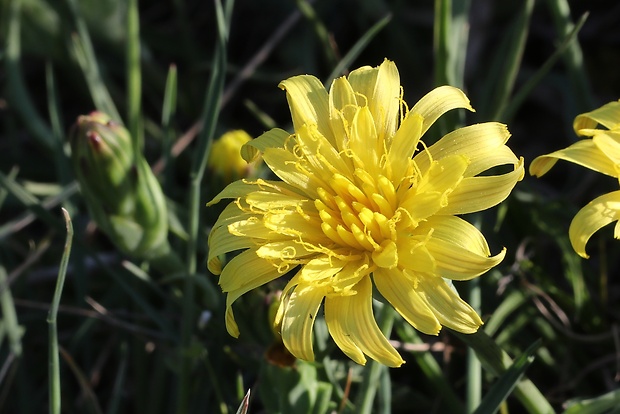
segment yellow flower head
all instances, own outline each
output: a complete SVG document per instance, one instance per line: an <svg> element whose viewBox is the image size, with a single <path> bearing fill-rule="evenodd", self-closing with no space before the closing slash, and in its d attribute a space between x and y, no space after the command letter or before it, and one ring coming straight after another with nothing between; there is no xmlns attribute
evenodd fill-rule
<svg viewBox="0 0 620 414"><path fill-rule="evenodd" d="M372 313L372 286L413 326L426 334L437 334L443 325L465 333L474 333L483 322L466 302L462 301L448 280L469 280L484 273L504 259L504 251L492 257L484 236L473 226L455 215L487 209L504 200L523 175L523 164L505 144L510 135L505 126L498 123L477 124L453 131L428 148L419 139L442 114L454 108L472 109L466 96L458 89L446 86L434 89L409 110L403 100L399 75L395 63L385 60L378 68L362 67L333 82L329 91L314 76L304 75L284 80L279 86L286 91L295 134L274 128L249 143L242 151L247 160L259 155L281 181L238 181L228 186L210 204L225 198L233 198L215 224L209 238L209 269L220 276L220 285L227 294L226 325L231 336L239 335L231 306L242 295L296 268L296 273L284 288L276 319L285 346L299 359L313 360L312 328L320 306L324 302L324 317L332 338L345 354L362 365L366 355L388 366L400 366L404 361L380 331ZM497 165L511 165L513 170L503 175L476 176ZM246 249L221 269L218 255L240 249Z"/></svg>
<svg viewBox="0 0 620 414"><path fill-rule="evenodd" d="M234 180L247 176L252 167L240 156L240 148L252 139L247 132L243 130L233 130L224 134L218 139L213 142L209 157L208 163L217 174L223 177L227 184Z"/></svg>
<svg viewBox="0 0 620 414"><path fill-rule="evenodd" d="M530 173L538 177L543 175L552 168L558 159L566 160L613 177L620 178L620 101L615 101L607 104L593 111L579 115L575 119L573 125L575 131L578 135L588 137L564 149L545 155L536 158L530 165ZM569 238L574 249L581 257L588 258L585 249L587 242L596 231L609 224L620 219L620 191L614 191L595 199L582 208L573 219L569 228ZM614 237L620 240L620 221L615 226ZM608 129L596 129L599 124Z"/></svg>

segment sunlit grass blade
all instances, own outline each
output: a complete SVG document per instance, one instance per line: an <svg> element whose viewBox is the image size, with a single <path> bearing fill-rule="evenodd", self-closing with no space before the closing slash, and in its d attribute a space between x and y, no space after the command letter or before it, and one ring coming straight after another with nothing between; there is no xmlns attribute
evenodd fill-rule
<svg viewBox="0 0 620 414"><path fill-rule="evenodd" d="M507 105L501 118L509 122L522 104L535 87L551 69L560 57L565 56L565 52L570 49L571 45L577 42L577 35L585 23L589 13L586 13L580 17L577 23L562 41L554 52L545 62L527 81L514 96Z"/></svg>
<svg viewBox="0 0 620 414"><path fill-rule="evenodd" d="M46 211L64 202L70 197L78 192L78 186L75 181L65 187L56 195L45 198L39 204L37 199L16 183L15 179L17 170L13 170L16 172L11 172L8 177L4 176L0 172L0 190L6 190L7 187L3 186L2 180L7 180L9 184L18 186L14 190L21 194L20 202L21 200L25 206L33 205L32 211L26 211L14 219L6 222L0 226L0 240L22 229L37 219L38 215L38 207ZM58 229L62 228L62 223L58 220L57 227ZM51 214L48 218L57 221Z"/></svg>
<svg viewBox="0 0 620 414"><path fill-rule="evenodd" d="M392 17L389 13L376 23L361 36L357 41L338 63L324 82L325 85L330 85L334 79L342 75L353 62L361 53L378 33L388 24Z"/></svg>
<svg viewBox="0 0 620 414"><path fill-rule="evenodd" d="M23 120L23 124L32 134L35 139L47 149L53 148L53 134L49 127L39 114L34 104L26 87L20 63L21 55L21 25L20 14L22 1L20 0L15 0L10 2L8 7L4 6L9 9L8 26L5 46L6 52L3 58L5 64L7 93L10 100L10 104L16 111Z"/></svg>
<svg viewBox="0 0 620 414"><path fill-rule="evenodd" d="M9 282L5 267L0 264L0 307L2 310L2 328L8 338L10 350L14 357L20 357L22 354L22 345L21 341L23 330L19 324L11 290L8 284Z"/></svg>
<svg viewBox="0 0 620 414"><path fill-rule="evenodd" d="M223 8L220 1L216 0L215 5L217 21L217 39L211 75L206 93L202 119L203 128L199 134L196 151L190 172L190 182L188 202L188 234L186 263L187 267L187 274L184 286L183 305L183 317L181 327L181 344L182 358L179 375L179 392L177 406L177 414L183 414L188 411L190 394L190 386L191 356L182 352L190 347L192 329L194 325L194 292L197 264L197 251L199 232L201 200L201 186L220 110L220 105L225 79L227 63L227 55L226 48L234 0L228 0Z"/></svg>
<svg viewBox="0 0 620 414"><path fill-rule="evenodd" d="M61 410L61 387L57 325L57 318L58 310L63 289L73 241L73 228L70 216L66 210L62 209L66 225L66 239L58 273L54 295L51 304L47 319L49 330L48 344L49 348L49 410L50 414L60 414Z"/></svg>
<svg viewBox="0 0 620 414"><path fill-rule="evenodd" d="M54 139L53 152L55 162L55 166L58 173L58 180L61 185L68 185L72 180L72 175L67 154L65 151L64 129L61 117L62 109L59 103L53 66L49 61L46 65L46 80L48 104L48 110ZM63 203L66 210L71 214L75 210L68 197Z"/></svg>
<svg viewBox="0 0 620 414"><path fill-rule="evenodd" d="M466 369L466 408L467 412L472 412L480 403L482 396L482 369L480 361L472 348L470 346L467 350ZM473 309L480 313L481 303L481 296L480 279L476 278L468 282L469 292L469 298L468 302Z"/></svg>
<svg viewBox="0 0 620 414"><path fill-rule="evenodd" d="M98 110L108 114L114 120L122 124L123 121L103 80L94 50L86 24L80 14L76 0L66 0L70 8L76 25L77 33L72 35L72 40L73 52L84 75L90 92L95 105Z"/></svg>
<svg viewBox="0 0 620 414"><path fill-rule="evenodd" d="M473 413L476 414L484 414L497 412L501 404L506 400L522 377L527 369L534 360L534 354L542 342L538 340L524 351L500 377L489 390L480 404Z"/></svg>
<svg viewBox="0 0 620 414"><path fill-rule="evenodd" d="M568 71L572 86L571 92L574 94L575 100L577 106L576 113L582 113L591 110L595 105L591 89L586 70L583 53L579 42L575 41L567 45L566 49L563 53L563 59ZM572 22L569 2L566 0L547 0L546 3L551 13L554 25L560 37L568 38L570 34L575 31L575 26L579 26L579 21L576 25ZM585 17L581 16L580 21Z"/></svg>
<svg viewBox="0 0 620 414"><path fill-rule="evenodd" d="M65 227L58 218L54 216L41 205L38 199L26 190L18 183L15 180L11 179L1 172L0 173L0 187L4 188L12 195L23 205L32 211L35 215L49 226L58 230L63 232Z"/></svg>
<svg viewBox="0 0 620 414"><path fill-rule="evenodd" d="M140 33L138 4L138 0L129 0L127 3L127 36L126 59L127 95L127 121L128 129L132 138L135 154L141 153L143 142L143 131L141 127L141 100L142 86L140 56Z"/></svg>
<svg viewBox="0 0 620 414"><path fill-rule="evenodd" d="M509 355L498 346L493 339L486 334L483 330L480 330L473 334L464 334L454 331L450 331L456 336L469 346L474 349L484 369L493 375L499 378L510 367L513 362ZM536 414L550 414L555 412L553 408L537 387L528 379L524 378L515 387L514 394L529 413Z"/></svg>
<svg viewBox="0 0 620 414"><path fill-rule="evenodd" d="M435 0L434 40L434 60L435 86L448 85L464 88L464 76L465 62L468 42L470 1Z"/></svg>
<svg viewBox="0 0 620 414"><path fill-rule="evenodd" d="M169 67L165 88L162 111L161 124L164 136L163 153L164 169L163 178L163 186L165 193L171 183L172 177L172 148L174 137L173 129L171 123L176 114L177 100L177 68L175 64L171 64Z"/></svg>
<svg viewBox="0 0 620 414"><path fill-rule="evenodd" d="M567 408L562 414L594 414L613 413L617 413L620 405L620 388L597 397L586 399L577 399L571 400L566 403Z"/></svg>
<svg viewBox="0 0 620 414"><path fill-rule="evenodd" d="M507 295L501 303L495 309L489 320L485 322L484 329L489 336L494 336L501 325L505 322L507 318L519 309L522 305L526 303L530 296L519 290L514 290Z"/></svg>
<svg viewBox="0 0 620 414"><path fill-rule="evenodd" d="M534 5L534 0L526 0L523 4L522 8L515 20L507 37L497 49L497 54L494 58L493 72L489 76L485 84L486 90L486 95L483 100L484 106L480 109L486 119L501 120L512 93L521 64L524 50L529 31L529 25Z"/></svg>
<svg viewBox="0 0 620 414"><path fill-rule="evenodd" d="M338 60L328 31L324 23L321 21L311 3L306 0L296 0L297 7L305 18L310 22L318 39L322 47L321 48L329 66L332 67L336 65Z"/></svg>
<svg viewBox="0 0 620 414"><path fill-rule="evenodd" d="M469 17L470 1L435 0L434 37L434 81L436 86L449 85L464 89L464 73L469 31ZM464 122L464 112L459 111L446 114L437 121L440 135L444 135L448 132L454 130L456 126Z"/></svg>

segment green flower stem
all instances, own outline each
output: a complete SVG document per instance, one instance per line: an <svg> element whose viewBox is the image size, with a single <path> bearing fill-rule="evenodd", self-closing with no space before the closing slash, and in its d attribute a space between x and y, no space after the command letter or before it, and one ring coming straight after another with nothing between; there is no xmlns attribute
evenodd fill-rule
<svg viewBox="0 0 620 414"><path fill-rule="evenodd" d="M498 346L495 341L482 330L472 334L463 334L455 331L451 331L456 336L474 350L480 361L483 368L495 376L499 376L507 370L513 362L509 355ZM529 379L522 379L516 386L513 393L530 414L550 414L555 412L553 408L537 387Z"/></svg>
<svg viewBox="0 0 620 414"><path fill-rule="evenodd" d="M201 200L200 191L203 178L220 109L220 104L226 72L227 60L226 47L233 1L228 0L224 9L220 1L215 1L218 33L216 48L210 81L207 91L202 119L204 127L198 139L196 155L193 160L190 176L190 183L188 212L189 216L188 231L186 274L183 299L184 304L181 331L181 350L182 354L179 376L179 392L177 404L177 414L184 414L188 412L190 396L191 358L186 352L190 349L192 329L195 323L194 314L194 289L197 265L197 248L198 242Z"/></svg>
<svg viewBox="0 0 620 414"><path fill-rule="evenodd" d="M355 404L357 414L371 414L373 411L373 403L380 382L379 380L384 370L389 369L375 360L370 360L367 364L364 370L361 386L358 392ZM386 337L389 337L394 323L395 312L391 306L381 304L377 314L378 326Z"/></svg>
<svg viewBox="0 0 620 414"><path fill-rule="evenodd" d="M469 347L467 351L467 371L466 394L466 412L471 413L479 406L482 398L482 385L481 364L473 348ZM469 283L469 303L473 309L480 313L481 299L481 292L479 284L479 278L473 278Z"/></svg>
<svg viewBox="0 0 620 414"><path fill-rule="evenodd" d="M59 352L57 330L57 315L65 279L71 248L73 236L73 229L71 220L67 211L63 208L62 210L65 217L67 234L64 250L59 269L57 282L55 291L47 319L49 330L49 356L49 410L50 414L60 414L61 410L60 370L59 363Z"/></svg>

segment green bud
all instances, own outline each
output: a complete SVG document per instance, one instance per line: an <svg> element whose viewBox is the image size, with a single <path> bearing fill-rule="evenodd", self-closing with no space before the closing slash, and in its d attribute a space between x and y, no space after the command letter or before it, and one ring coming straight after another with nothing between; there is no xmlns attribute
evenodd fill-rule
<svg viewBox="0 0 620 414"><path fill-rule="evenodd" d="M122 252L136 257L148 259L160 253L163 248L167 248L167 235L168 231L166 206L164 196L160 185L142 154L134 154L131 138L126 128L110 119L105 113L94 112L89 115L79 116L70 134L71 155L73 167L86 203L94 220Z"/></svg>

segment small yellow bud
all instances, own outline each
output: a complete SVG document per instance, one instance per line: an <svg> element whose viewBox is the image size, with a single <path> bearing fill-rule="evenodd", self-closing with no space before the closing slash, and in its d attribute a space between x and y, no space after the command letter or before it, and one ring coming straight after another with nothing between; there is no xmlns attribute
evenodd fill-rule
<svg viewBox="0 0 620 414"><path fill-rule="evenodd" d="M248 176L254 170L254 164L249 164L241 157L240 152L241 147L252 139L250 135L243 130L233 130L224 134L218 139L213 142L208 162L212 170L218 175L223 178L226 183Z"/></svg>

